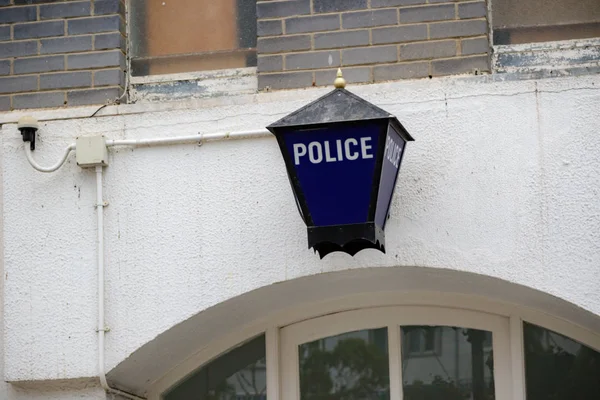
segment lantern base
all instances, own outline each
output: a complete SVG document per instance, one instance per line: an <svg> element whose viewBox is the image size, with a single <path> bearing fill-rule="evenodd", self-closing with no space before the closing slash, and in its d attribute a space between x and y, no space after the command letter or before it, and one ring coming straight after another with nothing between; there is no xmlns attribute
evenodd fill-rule
<svg viewBox="0 0 600 400"><path fill-rule="evenodd" d="M373 221L369 223L341 225L318 227L308 227L308 247L313 249L318 252L321 259L330 253L338 251L343 252L353 256L361 250L370 248L379 250L385 254L385 238L383 230L377 226Z"/></svg>

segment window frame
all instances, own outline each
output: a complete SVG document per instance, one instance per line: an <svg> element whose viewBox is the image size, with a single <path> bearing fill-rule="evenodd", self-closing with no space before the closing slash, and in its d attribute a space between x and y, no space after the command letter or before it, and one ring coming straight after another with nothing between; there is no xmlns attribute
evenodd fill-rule
<svg viewBox="0 0 600 400"><path fill-rule="evenodd" d="M132 59L130 52L132 45L131 25L132 21L131 11L131 0L125 0L126 35L126 47L127 51L126 64L127 70L126 75L125 90L129 92L129 96L133 102L146 98L144 87L155 86L166 83L175 83L198 82L198 84L203 86L204 97L211 97L216 94L223 93L223 85L227 84L227 94L236 94L253 93L258 90L257 66L188 72L137 76L132 76ZM164 96L153 97L149 100L156 101L169 99L173 99L173 95L169 94ZM186 98L192 96L187 95L182 97Z"/></svg>
<svg viewBox="0 0 600 400"><path fill-rule="evenodd" d="M570 39L555 41L522 43L518 44L494 44L494 2L500 0L488 0L487 4L488 34L489 47L491 51L491 74L503 73L534 74L548 76L560 76L562 71L567 74L588 73L590 68L597 67L597 63L591 62L587 63L583 61L588 53L600 47L600 37L593 38ZM565 51L570 51L570 59L565 59ZM537 64L532 54L540 54ZM505 60L510 58L511 62Z"/></svg>
<svg viewBox="0 0 600 400"><path fill-rule="evenodd" d="M565 74L576 74L580 71L584 74L589 74L591 69L600 70L597 61L591 61L585 60L590 53L599 51L600 47L600 38L576 39L548 42L539 42L509 45L492 45L492 73L517 73L540 74L547 76L559 76ZM532 55L539 55L533 58Z"/></svg>
<svg viewBox="0 0 600 400"><path fill-rule="evenodd" d="M511 400L512 386L510 372L510 339L508 318L486 313L440 307L406 306L371 308L344 312L312 319L294 324L281 329L281 354L280 354L282 398L286 400L300 400L299 377L298 346L304 343L347 332L368 329L387 327L390 382L390 400L402 400L403 396L400 327L406 325L431 325L454 326L491 331L493 336L495 388L497 400Z"/></svg>
<svg viewBox="0 0 600 400"><path fill-rule="evenodd" d="M508 318L509 324L510 346L509 350L511 363L509 373L512 380L512 400L525 400L525 377L522 321L526 321L566 336L600 352L600 332L592 331L563 319L532 308L475 295L418 291L416 292L384 293L363 293L349 295L345 297L301 305L275 314L268 314L263 318L213 342L199 344L199 348L190 350L190 356L177 366L149 385L147 392L147 400L161 400L161 395L187 375L239 344L261 334L266 334L267 392L268 400L287 400L283 395L280 382L282 374L280 366L280 333L282 329L299 322L342 312L377 307L412 306L438 307L447 310L469 310ZM396 334L400 335L400 326Z"/></svg>
<svg viewBox="0 0 600 400"><path fill-rule="evenodd" d="M494 2L504 0L487 0L487 9L489 29L489 41L492 48L496 46L501 47L512 47L522 45L532 45L548 43L559 44L565 42L569 43L583 40L592 39L600 39L600 37L582 38L565 39L548 41L538 42L528 42L516 44L508 44L496 45L494 42L494 25L493 21L495 13L494 12ZM554 25L548 25L547 27L561 26L563 24L556 24ZM554 46L543 46L549 48ZM588 22L583 24L589 24Z"/></svg>

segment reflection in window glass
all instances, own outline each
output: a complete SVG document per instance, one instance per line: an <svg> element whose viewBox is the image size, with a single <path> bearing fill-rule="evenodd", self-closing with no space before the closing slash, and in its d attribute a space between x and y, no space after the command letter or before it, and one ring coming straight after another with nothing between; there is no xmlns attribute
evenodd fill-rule
<svg viewBox="0 0 600 400"><path fill-rule="evenodd" d="M401 330L402 350L402 368L404 400L491 400L495 398L493 370L492 332L457 327L437 326L402 326Z"/></svg>
<svg viewBox="0 0 600 400"><path fill-rule="evenodd" d="M132 75L136 76L237 68L256 65L256 0L130 0L131 47L130 47Z"/></svg>
<svg viewBox="0 0 600 400"><path fill-rule="evenodd" d="M266 394L265 336L263 335L232 350L222 355L189 376L179 383L164 396L163 400L266 400Z"/></svg>
<svg viewBox="0 0 600 400"><path fill-rule="evenodd" d="M382 400L389 399L389 366L387 332L387 328L381 328L346 333L299 345L300 392L302 400L352 400L375 399Z"/></svg>
<svg viewBox="0 0 600 400"><path fill-rule="evenodd" d="M423 326L418 329L408 329L407 333L404 339L404 351L412 356L421 355L434 352L439 352L441 333L441 329L438 327Z"/></svg>
<svg viewBox="0 0 600 400"><path fill-rule="evenodd" d="M569 338L535 325L524 323L524 339L527 400L596 400L600 398L600 353Z"/></svg>

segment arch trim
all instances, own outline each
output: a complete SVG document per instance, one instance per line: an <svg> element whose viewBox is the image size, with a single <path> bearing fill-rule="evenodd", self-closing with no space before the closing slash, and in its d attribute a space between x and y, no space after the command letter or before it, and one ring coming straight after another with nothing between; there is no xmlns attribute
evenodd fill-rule
<svg viewBox="0 0 600 400"><path fill-rule="evenodd" d="M270 333L271 340L267 342L268 349L270 342L271 364L275 358L272 353L277 351L280 343L279 334L281 329L301 322L334 314L363 309L399 306L412 306L435 307L484 313L508 318L510 325L510 349L512 360L520 360L517 368L512 371L513 382L517 383L513 388L512 396L515 400L524 398L524 376L522 330L522 320L538 325L569 337L600 352L600 334L566 320L532 308L475 295L421 291L408 292L362 293L298 306L261 319L242 327L237 331L209 343L151 384L148 393L148 400L160 400L163 393L183 378L229 349L265 332ZM276 380L280 384L279 374L280 370L279 365L273 367L267 363L267 370L276 370L276 375L269 376L270 381ZM280 391L276 390L277 395L274 399L280 399Z"/></svg>

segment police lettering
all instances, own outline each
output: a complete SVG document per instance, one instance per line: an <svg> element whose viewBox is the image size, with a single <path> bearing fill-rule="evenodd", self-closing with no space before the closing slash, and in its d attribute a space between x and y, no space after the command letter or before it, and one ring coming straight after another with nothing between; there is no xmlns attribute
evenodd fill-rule
<svg viewBox="0 0 600 400"><path fill-rule="evenodd" d="M358 139L350 138L343 140L336 140L333 142L325 141L322 143L318 141L311 142L306 145L302 143L297 143L293 144L293 151L295 165L299 165L302 158L307 157L312 164L318 164L322 162L337 162L347 160L368 159L373 158L371 141L371 137L362 137Z"/></svg>
<svg viewBox="0 0 600 400"><path fill-rule="evenodd" d="M393 164L395 168L399 168L399 163L402 152L402 147L395 142L392 138L388 136L386 140L384 157Z"/></svg>

